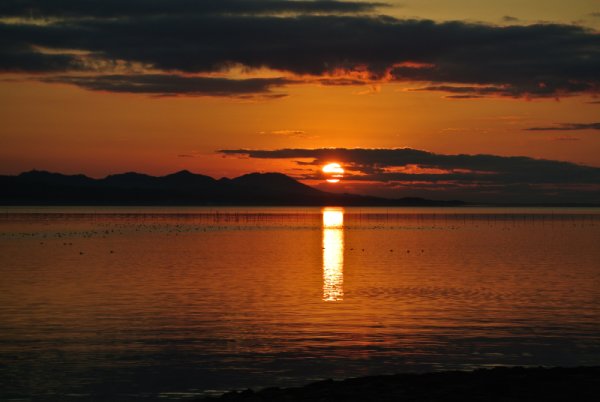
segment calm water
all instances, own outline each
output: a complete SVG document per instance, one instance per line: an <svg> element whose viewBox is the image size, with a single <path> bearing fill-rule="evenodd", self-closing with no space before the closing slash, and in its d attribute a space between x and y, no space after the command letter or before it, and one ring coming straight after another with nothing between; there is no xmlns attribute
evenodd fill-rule
<svg viewBox="0 0 600 402"><path fill-rule="evenodd" d="M600 365L600 209L432 209L202 208L1 208L0 213L0 400L106 400L117 401L191 398L235 388L297 385L319 379L410 371L424 371L506 365Z"/></svg>

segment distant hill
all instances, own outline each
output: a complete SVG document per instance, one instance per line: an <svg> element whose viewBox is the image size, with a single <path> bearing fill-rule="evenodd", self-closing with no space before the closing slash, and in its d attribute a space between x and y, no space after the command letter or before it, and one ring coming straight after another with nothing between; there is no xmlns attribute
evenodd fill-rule
<svg viewBox="0 0 600 402"><path fill-rule="evenodd" d="M389 199L351 194L337 194L324 192L303 184L290 177L280 173L252 173L232 179L223 178L218 180L206 175L195 174L185 170L164 176L157 177L133 172L110 175L102 179L95 179L82 175L68 175L34 170L14 176L0 175L0 204L7 205L290 205L315 205L366 206L453 206L465 204L460 201L437 201L415 198Z"/></svg>

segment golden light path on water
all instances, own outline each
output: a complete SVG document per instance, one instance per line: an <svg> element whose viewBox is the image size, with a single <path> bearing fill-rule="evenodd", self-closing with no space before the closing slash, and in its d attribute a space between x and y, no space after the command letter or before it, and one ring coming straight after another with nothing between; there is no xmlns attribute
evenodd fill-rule
<svg viewBox="0 0 600 402"><path fill-rule="evenodd" d="M323 242L322 246L323 250L323 301L339 301L343 300L343 275L344 253L344 235L343 231L344 219L344 212L342 208L323 208Z"/></svg>

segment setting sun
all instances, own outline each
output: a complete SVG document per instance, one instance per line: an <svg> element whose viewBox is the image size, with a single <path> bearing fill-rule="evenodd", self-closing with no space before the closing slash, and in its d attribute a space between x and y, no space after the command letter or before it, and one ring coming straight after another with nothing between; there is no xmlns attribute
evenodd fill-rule
<svg viewBox="0 0 600 402"><path fill-rule="evenodd" d="M339 182L342 177L343 179L344 170L339 163L330 163L322 167L323 172L327 178L327 182L331 183L335 183Z"/></svg>

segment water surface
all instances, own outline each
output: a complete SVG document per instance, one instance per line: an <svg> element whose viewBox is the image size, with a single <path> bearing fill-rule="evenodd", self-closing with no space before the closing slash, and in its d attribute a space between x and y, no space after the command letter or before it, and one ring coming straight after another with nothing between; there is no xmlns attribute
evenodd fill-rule
<svg viewBox="0 0 600 402"><path fill-rule="evenodd" d="M508 365L600 365L600 209L384 208L90 208L2 208L0 216L0 400L145 400L184 399L235 388L296 385L319 379L411 371L424 371Z"/></svg>

